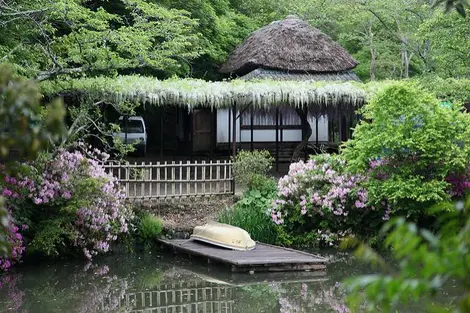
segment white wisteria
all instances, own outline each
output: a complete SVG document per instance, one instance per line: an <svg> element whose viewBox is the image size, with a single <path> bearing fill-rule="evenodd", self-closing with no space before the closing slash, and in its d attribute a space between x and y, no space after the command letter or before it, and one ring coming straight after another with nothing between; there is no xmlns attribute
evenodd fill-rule
<svg viewBox="0 0 470 313"><path fill-rule="evenodd" d="M137 76L119 76L115 78L98 77L77 79L59 83L51 82L46 82L41 85L45 94L52 95L68 91L83 92L93 98L114 103L131 102L145 103L157 106L177 106L190 108L199 107L209 107L214 109L231 107L235 104L243 106L251 105L256 109L267 109L274 106L285 105L296 107L310 107L319 106L324 107L341 105L360 106L367 100L367 96L361 83L349 83L281 81L271 81L267 80L255 81L248 81L238 80L214 82L192 79L171 79L162 81L154 78Z"/></svg>

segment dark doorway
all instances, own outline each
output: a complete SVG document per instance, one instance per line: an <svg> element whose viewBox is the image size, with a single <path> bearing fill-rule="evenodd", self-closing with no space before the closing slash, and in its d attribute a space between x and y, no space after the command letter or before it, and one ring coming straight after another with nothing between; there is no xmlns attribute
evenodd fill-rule
<svg viewBox="0 0 470 313"><path fill-rule="evenodd" d="M193 111L193 141L192 139L194 153L209 152L212 150L213 132L215 128L214 125L214 114L208 109L198 109Z"/></svg>

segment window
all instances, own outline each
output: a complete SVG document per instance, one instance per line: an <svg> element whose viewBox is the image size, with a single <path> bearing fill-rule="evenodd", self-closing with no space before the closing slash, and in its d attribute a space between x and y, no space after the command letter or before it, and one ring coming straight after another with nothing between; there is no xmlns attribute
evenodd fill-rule
<svg viewBox="0 0 470 313"><path fill-rule="evenodd" d="M294 109L289 108L280 113L279 114L279 129L301 129L301 121ZM253 119L253 129L276 129L276 111L269 111L271 112L266 112L254 114ZM241 114L241 129L251 129L251 110L247 110Z"/></svg>
<svg viewBox="0 0 470 313"><path fill-rule="evenodd" d="M142 122L139 120L128 120L127 126L128 128L127 133L143 133L144 131ZM120 128L122 133L126 132L125 124L125 120L120 120L119 123Z"/></svg>

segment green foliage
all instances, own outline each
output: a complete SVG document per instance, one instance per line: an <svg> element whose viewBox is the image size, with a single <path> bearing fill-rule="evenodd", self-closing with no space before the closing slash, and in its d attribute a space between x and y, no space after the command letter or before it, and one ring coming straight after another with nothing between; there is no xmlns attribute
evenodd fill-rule
<svg viewBox="0 0 470 313"><path fill-rule="evenodd" d="M42 96L37 86L33 82L25 80L13 74L10 66L0 66L0 158L4 158L8 155L11 148L19 150L21 156L27 156L34 157L36 153L42 149L46 148L49 143L57 140L59 136L64 130L63 120L65 115L65 111L60 100L55 101L44 108L40 106L40 100Z"/></svg>
<svg viewBox="0 0 470 313"><path fill-rule="evenodd" d="M216 71L233 49L253 30L292 14L298 15L336 40L360 61L358 72L363 80L406 78L428 73L436 73L445 77L463 74L468 76L468 50L465 40L459 40L467 35L468 22L456 14L465 15L468 11L467 0L436 0L437 5L446 2L446 10L454 8L458 11L446 16L441 9L433 9L430 0L414 0L398 2L379 0L337 0L333 1L315 0L222 0L218 1L204 0L163 0L159 1L139 0L102 1L98 0L82 1L23 0L0 3L0 24L5 35L0 38L0 62L8 61L14 64L17 71L26 76L48 79L60 76L94 75L101 74L112 76L118 73L139 73L162 77L177 75L189 75L201 78L217 79L222 76Z"/></svg>
<svg viewBox="0 0 470 313"><path fill-rule="evenodd" d="M464 203L459 201L454 208L450 204L440 205L432 209L440 215L438 226L439 230L436 234L426 229L421 229L415 224L407 222L405 218L400 218L390 221L384 226L383 231L386 235L385 244L392 252L394 257L398 262L398 270L387 267L386 263L377 253L362 244L357 251L357 256L369 262L381 265L389 273L381 275L372 275L353 278L347 280L346 285L352 292L348 297L349 303L354 312L376 312L378 306L384 312L393 312L396 307L418 299L423 303L429 303L427 309L431 312L449 312L448 309L441 308L429 299L439 293L444 286L450 282L463 290L463 293L451 312L470 313L470 282L468 278L470 259L470 201Z"/></svg>
<svg viewBox="0 0 470 313"><path fill-rule="evenodd" d="M8 156L12 148L19 151L19 156L34 158L37 153L42 149L47 147L50 143L58 140L64 131L64 119L65 111L61 101L55 101L44 108L40 106L41 95L38 88L33 82L25 80L14 75L10 66L0 65L0 161ZM6 244L6 240L5 235L8 225L9 214L4 208L3 198L0 196L0 256L5 256L8 252L9 248ZM0 171L0 180L3 180L4 171Z"/></svg>
<svg viewBox="0 0 470 313"><path fill-rule="evenodd" d="M11 24L24 23L20 30L20 36L14 36L17 40L9 39L4 43L7 60L17 64L20 71L29 76L36 76L39 80L47 79L62 74L74 75L82 73L112 73L134 69L169 75L187 73L189 69L186 62L200 55L199 45L202 40L194 28L199 24L189 16L189 12L167 8L153 1L135 0L124 0L108 2L96 1L41 0L2 5L17 13L14 20L8 15L0 15L0 23L6 25L5 37L19 31ZM31 44L22 39L27 36L31 39ZM41 12L41 14L28 14L28 12ZM24 51L28 49L32 50L29 54ZM19 59L26 55L27 59ZM33 65L30 69L27 64Z"/></svg>
<svg viewBox="0 0 470 313"><path fill-rule="evenodd" d="M61 216L52 217L39 222L39 224L34 226L37 231L34 236L29 245L30 253L34 253L37 252L50 257L57 257L68 251L67 245L74 239L74 231L72 226L74 215L63 215Z"/></svg>
<svg viewBox="0 0 470 313"><path fill-rule="evenodd" d="M353 139L346 143L342 152L352 171L371 175L366 188L369 194L369 204L375 206L383 206L385 202L392 206L393 212L409 216L422 214L429 205L449 199L448 184L445 179L450 172L463 172L470 158L470 115L460 112L460 106L456 103L453 109L441 106L438 100L426 92L410 83L395 83L378 94L362 111L364 118L354 130Z"/></svg>
<svg viewBox="0 0 470 313"><path fill-rule="evenodd" d="M56 149L71 149L76 148L78 142L83 142L94 143L95 148L98 147L103 151L113 154L113 159L118 159L135 150L134 144L124 144L120 138L113 135L121 131L119 125L107 121L104 113L105 109L103 105L103 101L94 101L90 95L85 95L74 105L69 105L68 110L68 116L70 120L66 134L60 138L59 142L55 146ZM135 113L135 108L140 104L123 101L117 104L112 104L113 109L118 113L132 115Z"/></svg>
<svg viewBox="0 0 470 313"><path fill-rule="evenodd" d="M431 52L430 56L433 63L434 71L445 77L468 77L469 74L470 60L469 54L470 44L466 39L470 34L470 24L467 19L459 17L457 13L446 14L438 12L419 26L419 35L424 39L430 43Z"/></svg>
<svg viewBox="0 0 470 313"><path fill-rule="evenodd" d="M236 183L244 186L248 186L255 175L267 175L270 170L271 170L274 159L271 155L269 151L265 150L261 150L249 151L243 150L239 151L236 157L232 159L233 165L233 171Z"/></svg>
<svg viewBox="0 0 470 313"><path fill-rule="evenodd" d="M153 215L149 214L145 214L141 219L138 228L138 235L140 239L144 242L150 242L156 240L161 234L163 230L163 221L159 218Z"/></svg>
<svg viewBox="0 0 470 313"><path fill-rule="evenodd" d="M277 231L275 226L272 222L268 214L267 216L267 211L276 195L276 183L274 179L259 175L254 175L251 180L250 189L244 193L242 199L237 202L233 207L225 209L219 216L219 222L237 226L247 231L253 239L261 242L273 244L277 242Z"/></svg>

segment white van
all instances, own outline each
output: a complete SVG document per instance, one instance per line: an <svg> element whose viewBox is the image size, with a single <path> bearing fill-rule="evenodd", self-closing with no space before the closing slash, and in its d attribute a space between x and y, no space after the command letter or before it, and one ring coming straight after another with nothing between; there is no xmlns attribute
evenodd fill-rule
<svg viewBox="0 0 470 313"><path fill-rule="evenodd" d="M118 123L120 127L120 132L115 135L120 138L123 143L132 144L136 143L135 147L137 151L140 155L144 156L146 155L147 141L147 134L146 127L144 119L140 116L129 116L127 120L127 132L126 129L126 124L125 117L121 116Z"/></svg>

